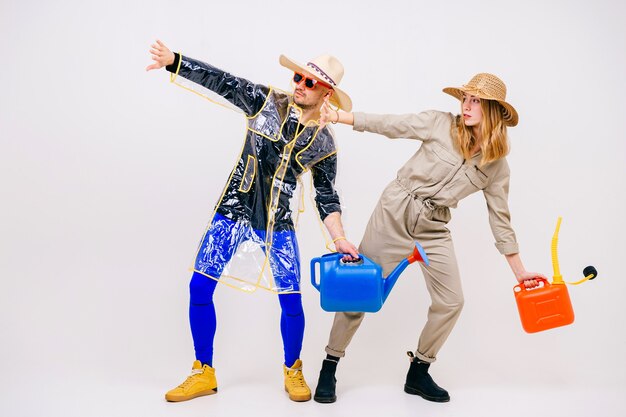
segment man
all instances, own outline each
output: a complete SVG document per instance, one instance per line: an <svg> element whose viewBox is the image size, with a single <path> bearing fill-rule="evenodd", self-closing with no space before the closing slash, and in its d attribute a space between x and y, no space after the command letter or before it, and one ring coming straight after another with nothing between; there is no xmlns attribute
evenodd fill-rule
<svg viewBox="0 0 626 417"><path fill-rule="evenodd" d="M238 162L215 209L213 218L200 243L190 284L190 322L196 356L190 376L179 386L167 392L165 396L167 401L183 401L217 392L217 383L213 366L213 345L216 323L213 295L216 285L230 277L237 283L268 289L278 294L282 311L280 323L285 357L283 368L285 388L292 401L308 401L312 394L303 377L300 356L304 330L304 315L301 302L299 253L289 202L294 193L298 177L307 170L311 171L316 194L316 206L338 252L357 257L357 249L345 238L341 219L340 202L334 187L336 172L336 149L332 131L319 125L320 108L325 99L345 110L351 110L351 99L338 86L343 74L343 67L337 59L327 55L321 56L302 66L282 55L279 60L281 65L294 71L294 92L289 94L234 76L210 65L171 51L159 40L150 49L154 63L145 70L165 68L172 73L172 81L182 77L219 95L243 111L248 120L246 139ZM259 248L265 257L260 273L254 278L237 276L224 270L239 247L251 244ZM268 263L274 283L264 287L260 282Z"/></svg>

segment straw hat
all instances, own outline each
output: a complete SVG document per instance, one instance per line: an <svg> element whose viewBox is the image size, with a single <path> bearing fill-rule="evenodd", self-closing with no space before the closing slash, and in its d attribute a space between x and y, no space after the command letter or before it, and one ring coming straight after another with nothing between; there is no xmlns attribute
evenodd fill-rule
<svg viewBox="0 0 626 417"><path fill-rule="evenodd" d="M516 126L518 122L518 115L514 107L505 101L506 97L506 87L502 80L494 75L487 73L479 73L472 78L469 83L460 87L448 87L443 89L444 92L453 96L462 101L462 93L467 93L478 97L482 99L495 100L503 107L503 120L505 125L510 126Z"/></svg>
<svg viewBox="0 0 626 417"><path fill-rule="evenodd" d="M334 92L330 100L330 103L348 112L352 109L352 102L350 98L345 92L338 88L338 86L344 74L344 68L338 59L330 55L322 55L307 63L306 66L299 64L283 55L280 55L279 61L281 65L295 72L301 72L306 71L319 80L332 86Z"/></svg>

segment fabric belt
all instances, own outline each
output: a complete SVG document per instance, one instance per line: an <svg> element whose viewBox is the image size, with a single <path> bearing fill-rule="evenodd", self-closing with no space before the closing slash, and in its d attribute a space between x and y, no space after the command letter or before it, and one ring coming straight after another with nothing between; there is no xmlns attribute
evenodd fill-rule
<svg viewBox="0 0 626 417"><path fill-rule="evenodd" d="M415 191L410 190L409 188L405 186L400 178L396 178L396 181L401 188L414 199L420 201L423 205L425 207L431 211L441 208L443 208L446 206L440 206L433 202L431 198L418 195Z"/></svg>

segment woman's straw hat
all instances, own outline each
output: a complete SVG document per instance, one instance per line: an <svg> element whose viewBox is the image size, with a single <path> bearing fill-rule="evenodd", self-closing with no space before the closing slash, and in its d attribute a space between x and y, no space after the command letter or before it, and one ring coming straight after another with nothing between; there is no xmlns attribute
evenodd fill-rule
<svg viewBox="0 0 626 417"><path fill-rule="evenodd" d="M338 59L330 55L323 55L316 58L306 64L306 66L299 64L283 55L280 55L279 61L281 65L295 72L307 72L319 80L332 86L334 92L329 101L334 105L348 112L352 110L352 102L350 98L345 92L338 88L338 86L344 74L344 67Z"/></svg>
<svg viewBox="0 0 626 417"><path fill-rule="evenodd" d="M469 83L460 87L448 87L443 89L444 92L453 96L462 101L463 92L464 93L476 96L482 99L493 100L497 101L503 107L503 121L506 126L516 126L518 122L518 114L512 105L506 102L506 87L503 81L494 75L487 73L479 73L472 78Z"/></svg>

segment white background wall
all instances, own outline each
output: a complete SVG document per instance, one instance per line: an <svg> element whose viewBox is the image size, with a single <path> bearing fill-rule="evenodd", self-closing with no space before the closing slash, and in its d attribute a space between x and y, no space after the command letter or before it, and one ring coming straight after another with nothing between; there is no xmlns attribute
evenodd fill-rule
<svg viewBox="0 0 626 417"><path fill-rule="evenodd" d="M0 284L0 414L7 416L58 415L213 415L333 413L343 409L364 414L503 415L512 403L521 415L537 410L554 415L625 415L626 409L620 399L626 387L625 284L620 259L624 256L626 152L624 129L626 7L616 0L578 1L325 1L310 2L264 1L43 2L6 0L0 1ZM569 290L577 317L574 325L533 335L522 332L512 292L516 280L494 247L482 194L472 195L453 211L452 230L463 278L467 307L432 370L438 382L452 392L451 404L434 406L400 392L407 366L405 351L414 350L429 302L419 268L407 269L381 312L367 317L340 366L339 402L328 409L314 403L291 405L282 392L278 301L266 291L251 296L220 286L216 296L219 320L215 362L221 389L219 396L179 405L165 404L162 393L182 381L194 356L187 320L189 265L202 231L240 150L245 118L170 85L166 71L146 73L149 46L157 37L175 49L257 82L288 89L290 73L277 63L281 52L301 62L326 52L341 58L347 70L342 86L353 98L355 110L398 113L435 109L456 112L459 104L441 92L442 87L465 84L475 72L497 73L509 86L508 99L520 113L520 126L511 129L511 209L526 268L551 274L550 241L558 215L563 215L559 249L562 273L567 281L582 278L582 268L591 263L599 269L599 279ZM358 243L379 194L419 143L391 140L338 126L340 188L348 237ZM320 310L317 292L308 283L303 286L307 324L303 355L308 382L314 387L333 315ZM299 232L303 265L326 251L309 201Z"/></svg>

